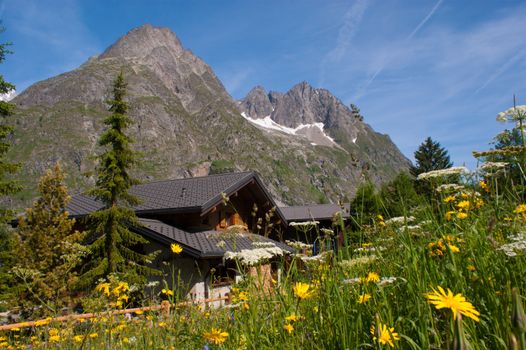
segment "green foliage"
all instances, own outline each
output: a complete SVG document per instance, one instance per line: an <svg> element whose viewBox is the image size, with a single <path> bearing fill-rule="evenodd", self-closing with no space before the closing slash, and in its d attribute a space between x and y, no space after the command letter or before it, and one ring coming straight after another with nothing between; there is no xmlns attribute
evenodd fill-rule
<svg viewBox="0 0 526 350"><path fill-rule="evenodd" d="M6 201L5 197L15 194L21 190L21 186L16 181L9 179L9 175L16 173L21 168L19 164L8 162L5 154L9 151L10 143L8 139L12 132L13 128L8 125L7 118L13 113L14 105L5 101L0 101L0 199ZM10 229L6 225L13 217L13 211L0 206L0 306L0 311L3 307L1 302L11 297L13 284L13 279L9 271L13 265L14 259L12 252L14 241L14 237ZM5 81L3 75L0 75L0 94L9 93L15 89L14 85ZM10 44L4 43L0 45L0 64L5 61L5 56L11 52L7 48ZM0 34L5 29L0 27Z"/></svg>
<svg viewBox="0 0 526 350"><path fill-rule="evenodd" d="M146 266L153 258L152 254L147 255L140 252L141 246L149 243L146 239L130 230L130 226L139 226L135 213L130 207L138 203L138 199L127 192L131 186L138 183L129 173L131 167L137 163L137 154L130 148L131 140L125 133L125 129L133 122L127 115L128 106L124 99L126 92L126 86L122 72L114 80L113 91L113 99L109 101L111 114L104 122L108 127L99 140L99 145L105 148L104 152L97 157L98 161L96 187L88 192L104 204L104 208L91 214L88 220L90 228L89 234L91 243L89 247L91 255L89 260L84 267L85 271L81 278L81 285L91 285L101 277L106 277L111 274L121 274L127 281L136 280L141 276L158 272Z"/></svg>
<svg viewBox="0 0 526 350"><path fill-rule="evenodd" d="M441 147L440 143L432 140L431 137L427 137L414 154L416 164L410 168L410 173L415 177L422 173L437 170L449 168L453 165L448 154L448 152L445 148ZM425 194L430 198L432 194L431 188L427 182L419 181L416 185L417 192L421 194Z"/></svg>
<svg viewBox="0 0 526 350"><path fill-rule="evenodd" d="M18 164L8 162L5 158L10 146L8 139L14 128L6 124L6 119L13 113L14 105L5 101L0 101L0 196L8 196L19 192L21 188L16 181L6 178L8 175L16 173L21 166ZM5 81L3 76L0 74L0 94L9 93L15 89L14 85ZM7 223L12 217L13 212L4 208L0 208L0 223ZM6 47L10 44L0 44L0 64L4 62L6 54L12 53ZM2 32L4 28L0 28L0 32Z"/></svg>
<svg viewBox="0 0 526 350"><path fill-rule="evenodd" d="M387 216L392 217L407 215L407 211L419 204L421 200L415 189L415 181L407 173L403 172L390 182L383 185L380 192L380 196Z"/></svg>
<svg viewBox="0 0 526 350"><path fill-rule="evenodd" d="M2 281L0 284L0 312L5 311L9 302L13 300L17 292L15 288L16 284L15 278L10 271L16 262L17 258L13 252L16 246L16 238L11 227L6 224L0 224L0 281Z"/></svg>
<svg viewBox="0 0 526 350"><path fill-rule="evenodd" d="M38 190L40 195L31 208L26 209L25 214L19 218L18 232L19 242L16 250L17 264L13 271L21 284L21 295L18 303L24 306L39 305L46 305L49 311L55 312L57 308L68 305L72 292L71 286L77 281L77 275L74 269L83 257L84 249L79 243L85 234L74 230L75 220L69 218L69 214L65 209L70 200L65 182L65 174L58 162L52 170L48 170L40 180Z"/></svg>
<svg viewBox="0 0 526 350"><path fill-rule="evenodd" d="M220 160L214 160L212 161L210 166L209 173L210 175L215 174L234 172L235 170L235 165L232 161L228 160L224 160L222 159Z"/></svg>
<svg viewBox="0 0 526 350"><path fill-rule="evenodd" d="M448 152L445 148L441 147L440 143L432 140L429 136L419 147L417 151L415 151L414 156L416 161L416 165L411 167L411 174L415 177L422 173L441 169L450 168L452 165Z"/></svg>
<svg viewBox="0 0 526 350"><path fill-rule="evenodd" d="M381 199L374 184L368 180L358 188L354 198L353 199L350 206L353 213L353 222L360 227L363 225L368 225L373 223L376 216L383 212L382 209Z"/></svg>

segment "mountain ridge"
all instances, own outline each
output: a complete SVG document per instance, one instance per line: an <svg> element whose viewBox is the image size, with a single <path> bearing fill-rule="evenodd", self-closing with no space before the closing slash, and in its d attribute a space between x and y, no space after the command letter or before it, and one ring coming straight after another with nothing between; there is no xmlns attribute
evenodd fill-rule
<svg viewBox="0 0 526 350"><path fill-rule="evenodd" d="M94 164L90 156L100 151L96 142L103 129L102 121L108 113L105 102L110 97L112 80L120 70L124 72L128 86L129 115L135 123L129 131L135 140L134 147L145 155L145 160L135 173L143 181L201 175L228 170L256 170L261 174L270 191L281 203L294 204L337 200L351 196L365 175L377 183L388 181L396 172L407 169L409 163L392 142L348 115L348 108L326 90L313 88L306 83L285 93L269 92L267 96L276 119L281 125L290 126L299 121L319 123L322 119L327 132L337 142L337 147L313 145L307 136L268 131L242 116L245 106L233 100L210 66L183 46L175 34L168 29L144 25L130 31L99 55L89 59L77 69L34 84L19 94L13 101L16 105L14 143L8 157L24 163L22 180L29 186L34 185L36 179L57 160L61 160L70 174L69 184L73 191L80 191L92 185ZM34 193L27 189L22 198L28 200ZM354 136L358 146L352 142Z"/></svg>

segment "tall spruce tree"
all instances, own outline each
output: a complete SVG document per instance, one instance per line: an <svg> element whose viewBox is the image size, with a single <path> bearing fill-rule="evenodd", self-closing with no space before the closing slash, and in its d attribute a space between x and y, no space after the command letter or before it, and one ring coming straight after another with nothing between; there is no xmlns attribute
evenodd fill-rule
<svg viewBox="0 0 526 350"><path fill-rule="evenodd" d="M138 220L131 206L139 203L138 199L127 192L131 186L138 183L129 173L131 167L137 163L137 154L130 148L131 140L125 133L125 129L131 125L132 121L127 115L128 105L124 100L126 93L126 85L122 71L113 82L113 99L109 101L111 115L103 121L107 128L99 140L99 145L106 149L98 158L96 187L88 193L104 204L104 208L91 214L88 220L90 228L90 262L84 267L88 270L81 276L82 285L91 284L99 278L106 277L111 274L119 274L121 278L137 283L139 277L158 272L146 266L153 258L152 254L147 255L139 252L141 245L149 243L145 238L129 230L130 226L138 226Z"/></svg>
<svg viewBox="0 0 526 350"><path fill-rule="evenodd" d="M7 197L20 191L21 188L17 182L7 177L20 169L19 164L9 162L5 157L10 147L10 143L8 139L13 130L7 119L13 113L14 105L6 101L0 100L0 201L6 201ZM8 272L14 263L15 259L13 252L15 241L14 236L7 224L13 217L13 211L1 205L0 210L0 282L0 300L9 299L11 296L11 288L13 281L13 276ZM7 94L15 89L14 85L5 81L3 75L0 74L0 94ZM7 54L11 53L8 49L9 43L4 43L0 45L0 63L4 62ZM0 33L4 31L4 27L0 27ZM0 309L2 304L0 302Z"/></svg>
<svg viewBox="0 0 526 350"><path fill-rule="evenodd" d="M453 165L450 160L448 152L445 148L441 147L440 143L432 140L429 136L419 147L417 151L415 151L414 156L416 161L416 165L411 167L410 172L415 177L422 173L430 171L449 168Z"/></svg>
<svg viewBox="0 0 526 350"><path fill-rule="evenodd" d="M41 178L38 185L39 198L34 202L31 208L26 209L25 215L20 217L18 228L19 243L16 252L18 262L16 271L22 272L17 276L23 279L20 290L24 297L19 298L22 305L40 305L44 303L54 312L59 307L67 305L71 299L72 293L71 286L76 282L77 276L75 268L79 263L86 249L79 244L84 234L73 229L76 220L70 218L66 208L70 200L65 182L65 175L58 161L52 170L48 170Z"/></svg>

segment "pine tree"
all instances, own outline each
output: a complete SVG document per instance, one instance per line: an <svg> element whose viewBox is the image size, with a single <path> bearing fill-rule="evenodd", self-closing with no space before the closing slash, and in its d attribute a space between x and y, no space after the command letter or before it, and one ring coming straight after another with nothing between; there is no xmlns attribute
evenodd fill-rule
<svg viewBox="0 0 526 350"><path fill-rule="evenodd" d="M53 169L46 172L39 181L38 190L40 195L31 208L26 209L25 214L19 218L18 232L19 242L16 255L20 265L14 270L18 272L18 277L26 280L22 281L25 297L20 299L26 304L47 304L54 312L59 307L67 304L71 295L71 286L76 282L77 276L74 269L80 261L84 250L79 243L84 235L78 231L74 231L75 219L70 219L66 207L70 200L65 182L65 174L58 162Z"/></svg>
<svg viewBox="0 0 526 350"><path fill-rule="evenodd" d="M16 181L6 178L9 175L17 172L21 168L19 164L8 162L5 157L10 147L8 139L12 132L13 128L5 121L13 113L14 105L5 101L0 101L0 197L5 197L19 192L21 188ZM11 298L11 287L13 282L13 278L9 271L13 265L15 257L12 252L15 240L10 228L5 224L13 218L13 211L0 206L0 282L0 300ZM0 94L7 94L15 89L14 85L5 81L3 75L0 75ZM0 63L4 62L6 55L11 53L8 49L9 43L4 43L0 45ZM5 30L0 26L0 33Z"/></svg>
<svg viewBox="0 0 526 350"><path fill-rule="evenodd" d="M415 177L422 173L442 169L450 168L452 165L448 152L445 148L441 147L440 143L432 140L429 136L419 147L417 151L415 151L414 156L416 161L416 165L411 167L410 172Z"/></svg>
<svg viewBox="0 0 526 350"><path fill-rule="evenodd" d="M130 148L131 140L125 133L125 129L133 123L127 115L128 105L124 100L126 93L126 86L122 71L113 82L113 100L109 100L111 114L104 122L108 127L99 140L99 145L105 148L104 152L97 157L98 161L96 187L88 193L104 204L102 209L91 214L89 218L91 244L89 248L91 252L90 262L86 267L87 271L83 274L82 279L83 284L91 284L99 278L106 277L111 274L119 274L121 278L136 282L138 277L158 272L146 266L153 258L152 254L146 255L135 249L149 242L145 238L129 230L130 226L138 226L137 218L131 207L139 202L137 198L127 193L131 186L138 183L129 173L131 167L137 163L137 154Z"/></svg>

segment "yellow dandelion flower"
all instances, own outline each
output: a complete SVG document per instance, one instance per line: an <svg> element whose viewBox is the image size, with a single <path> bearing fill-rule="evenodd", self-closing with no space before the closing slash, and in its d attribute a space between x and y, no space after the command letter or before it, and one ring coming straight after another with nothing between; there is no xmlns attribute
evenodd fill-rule
<svg viewBox="0 0 526 350"><path fill-rule="evenodd" d="M479 185L484 191L489 192L489 187L487 183L485 181L481 180L480 182L479 180Z"/></svg>
<svg viewBox="0 0 526 350"><path fill-rule="evenodd" d="M447 213L446 211L445 218L447 221L451 221L454 214L455 216L456 212L457 211L448 211Z"/></svg>
<svg viewBox="0 0 526 350"><path fill-rule="evenodd" d="M513 212L516 214L520 214L526 212L526 204L521 204L519 205L515 208Z"/></svg>
<svg viewBox="0 0 526 350"><path fill-rule="evenodd" d="M388 345L394 348L394 341L398 341L400 338L398 333L396 333L393 327L389 327L385 324L379 323L377 331L374 325L371 325L370 331L374 341L379 343L383 345L389 344Z"/></svg>
<svg viewBox="0 0 526 350"><path fill-rule="evenodd" d="M445 199L444 197L444 201L443 199L444 203L448 203L452 202L456 200L456 197L454 196L450 196L452 195L448 196Z"/></svg>
<svg viewBox="0 0 526 350"><path fill-rule="evenodd" d="M229 335L228 333L220 330L221 329L212 328L210 332L206 332L202 335L206 340L214 344L219 345L224 343Z"/></svg>
<svg viewBox="0 0 526 350"><path fill-rule="evenodd" d="M79 335L75 335L73 338L74 342L75 342L79 343L83 341L84 337L85 336Z"/></svg>
<svg viewBox="0 0 526 350"><path fill-rule="evenodd" d="M460 202L456 205L459 209L465 210L469 210L471 203L471 202L467 200L464 200Z"/></svg>
<svg viewBox="0 0 526 350"><path fill-rule="evenodd" d="M172 243L170 247L171 247L171 251L175 254L179 254L183 251L182 247L178 244Z"/></svg>
<svg viewBox="0 0 526 350"><path fill-rule="evenodd" d="M90 333L89 336L89 338L93 339L98 337L98 333Z"/></svg>
<svg viewBox="0 0 526 350"><path fill-rule="evenodd" d="M136 315L140 315L144 313L142 310L136 310L135 313Z"/></svg>
<svg viewBox="0 0 526 350"><path fill-rule="evenodd" d="M357 302L360 304L364 304L368 302L371 298L371 295L366 293L361 295L360 295Z"/></svg>
<svg viewBox="0 0 526 350"><path fill-rule="evenodd" d="M59 335L53 335L55 336L50 336L49 338L49 342L52 343L59 342L61 338L60 337Z"/></svg>
<svg viewBox="0 0 526 350"><path fill-rule="evenodd" d="M294 328L292 324L288 323L286 324L285 324L283 328L289 333L287 334L292 334L294 330Z"/></svg>
<svg viewBox="0 0 526 350"><path fill-rule="evenodd" d="M167 327L167 323L165 322L161 322L157 325L161 328L165 328Z"/></svg>
<svg viewBox="0 0 526 350"><path fill-rule="evenodd" d="M300 299L305 299L310 298L313 294L313 290L309 291L310 287L310 285L306 283L298 282L297 281L295 285L293 288L294 294Z"/></svg>
<svg viewBox="0 0 526 350"><path fill-rule="evenodd" d="M452 244L448 244L448 246L452 253L459 253L460 251L460 249L456 246Z"/></svg>
<svg viewBox="0 0 526 350"><path fill-rule="evenodd" d="M464 219L468 217L468 214L467 213L459 212L456 215L456 217L459 219Z"/></svg>
<svg viewBox="0 0 526 350"><path fill-rule="evenodd" d="M110 283L101 283L96 287L96 291L101 292L107 296L109 297L110 295Z"/></svg>
<svg viewBox="0 0 526 350"><path fill-rule="evenodd" d="M380 277L378 273L374 272L369 272L365 279L366 284L367 283L371 282L376 283L380 281Z"/></svg>
<svg viewBox="0 0 526 350"><path fill-rule="evenodd" d="M59 334L59 330L55 328L51 328L48 332L49 335L52 336L57 336Z"/></svg>
<svg viewBox="0 0 526 350"><path fill-rule="evenodd" d="M299 317L297 315L293 314L290 314L292 315L286 317L285 320L289 321L290 322L295 322L299 320Z"/></svg>
<svg viewBox="0 0 526 350"><path fill-rule="evenodd" d="M474 306L463 297L461 293L454 295L452 291L448 288L446 293L442 287L438 286L438 291L434 289L432 293L425 294L426 298L428 299L428 303L433 304L436 309L448 308L452 310L453 314L453 318L456 319L457 312L470 318L478 322L480 314L474 307Z"/></svg>
<svg viewBox="0 0 526 350"><path fill-rule="evenodd" d="M161 293L169 296L173 296L174 294L174 292L172 290L168 289L162 289Z"/></svg>

